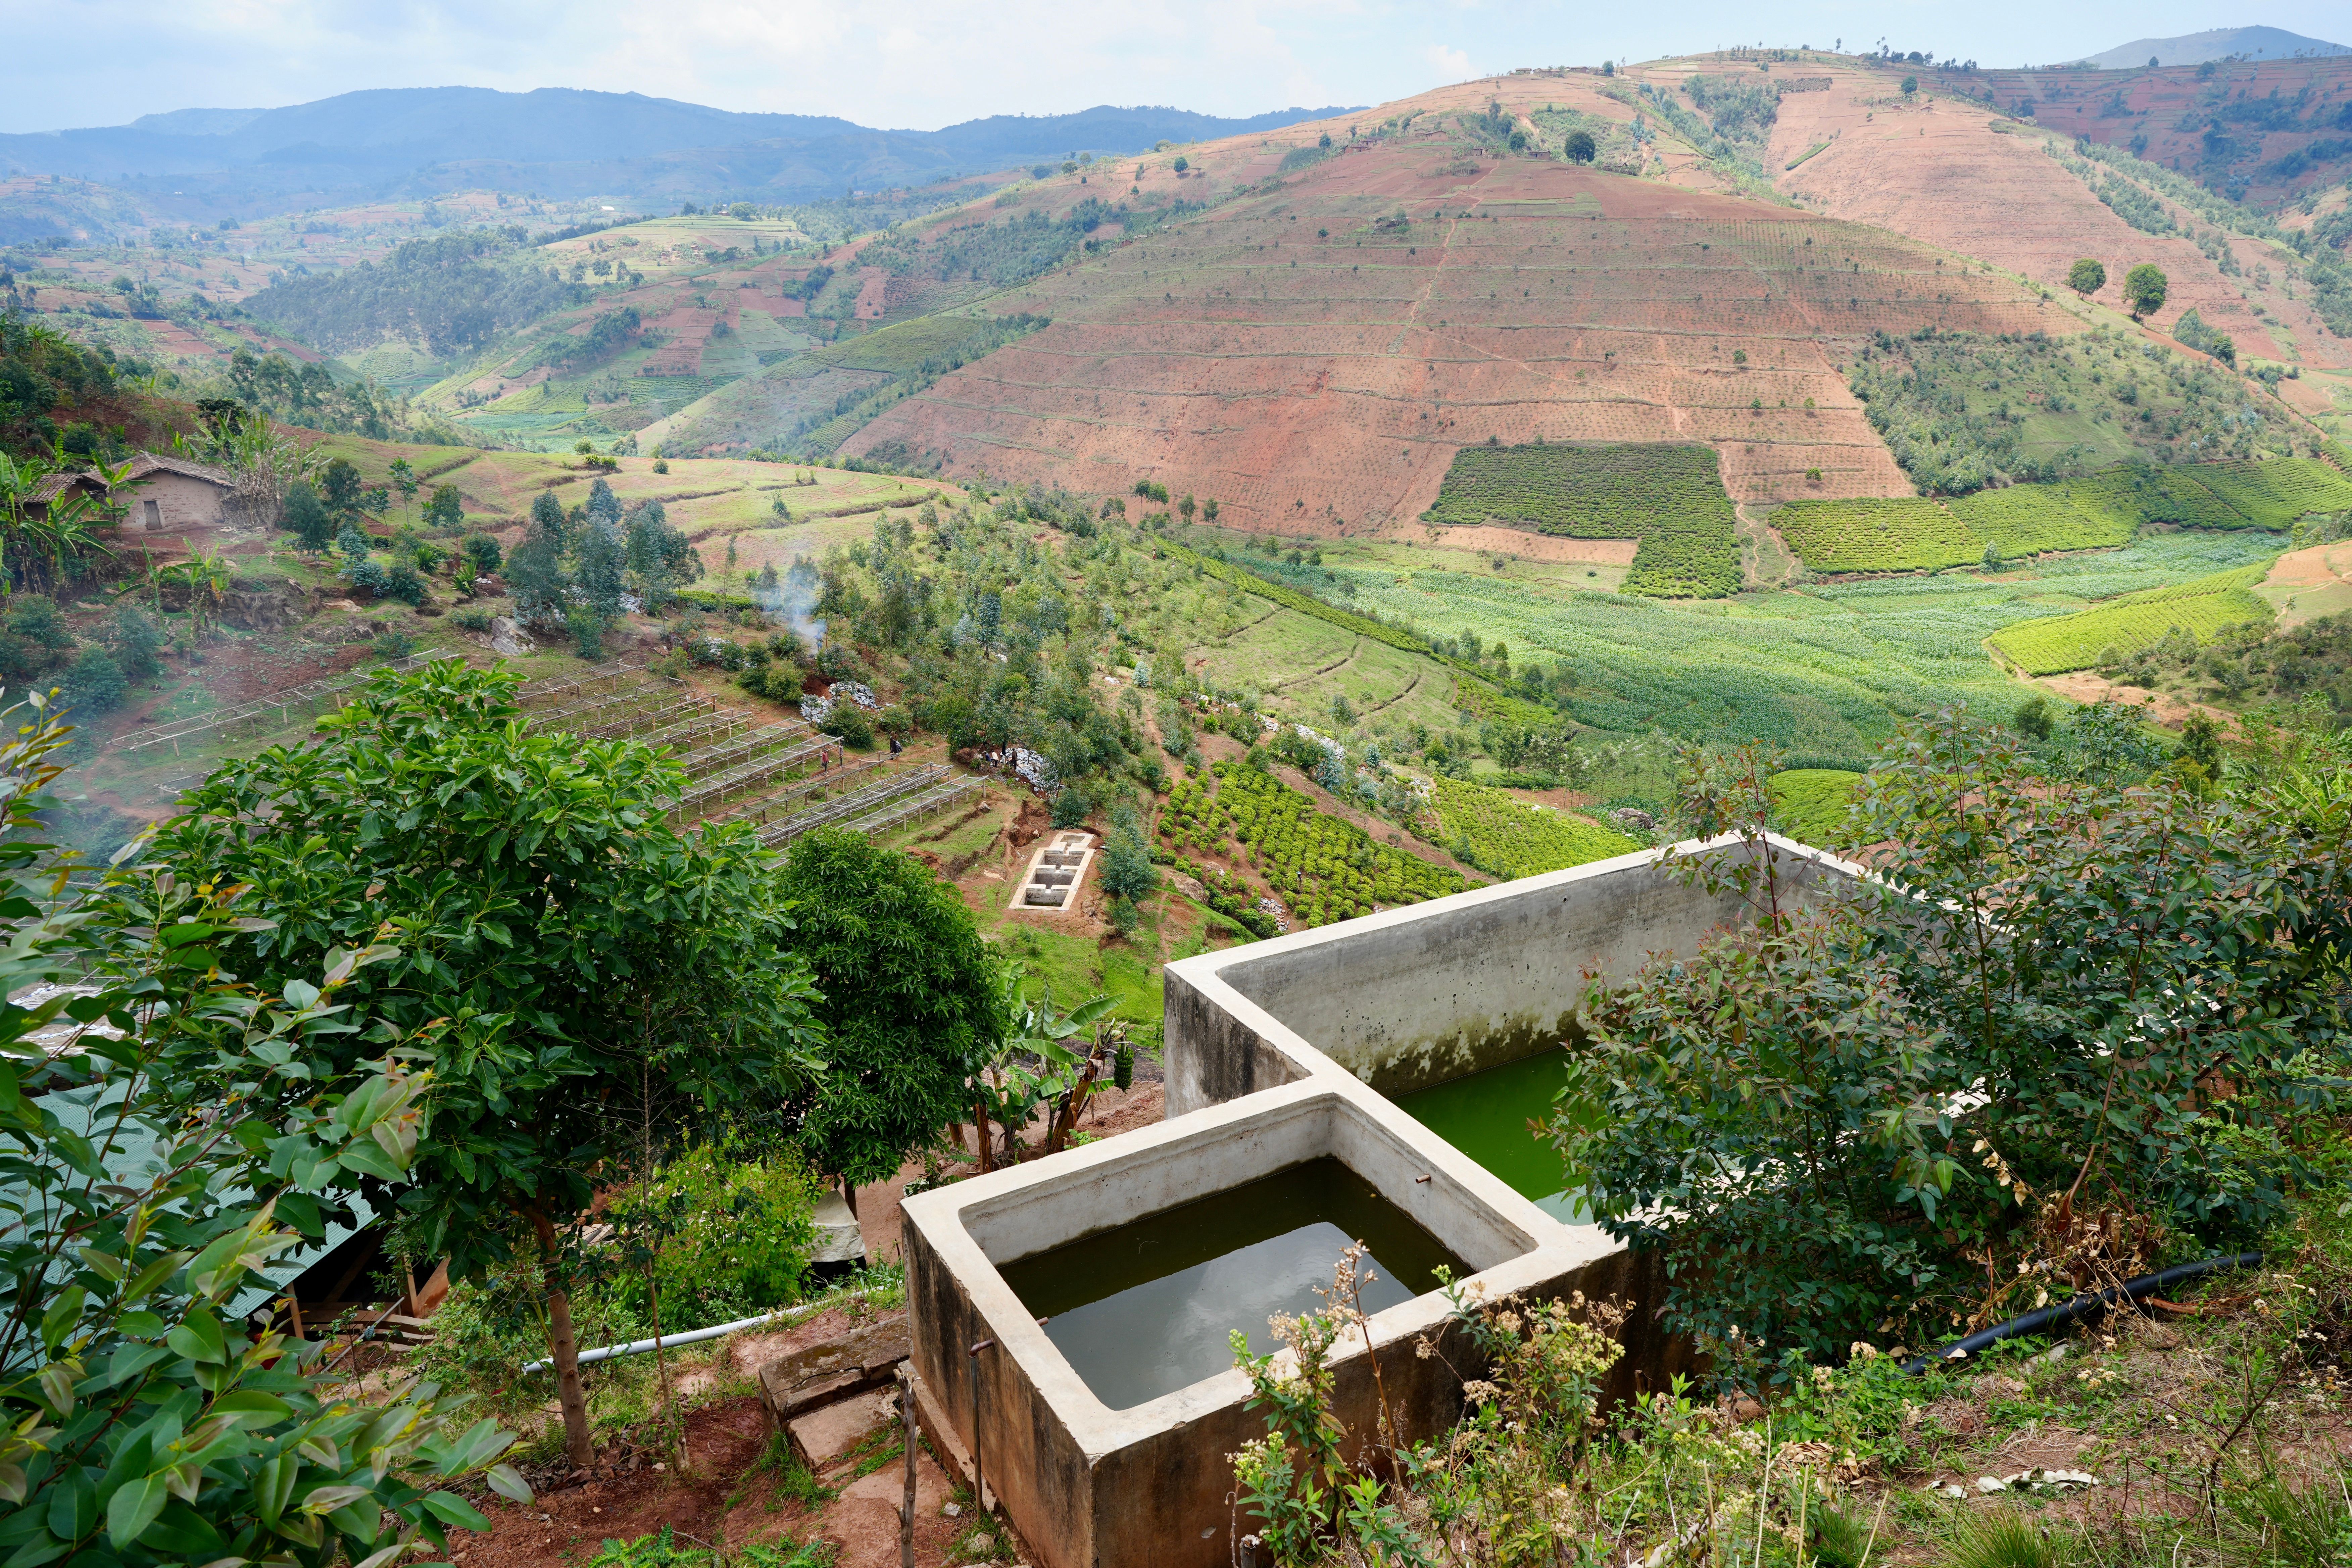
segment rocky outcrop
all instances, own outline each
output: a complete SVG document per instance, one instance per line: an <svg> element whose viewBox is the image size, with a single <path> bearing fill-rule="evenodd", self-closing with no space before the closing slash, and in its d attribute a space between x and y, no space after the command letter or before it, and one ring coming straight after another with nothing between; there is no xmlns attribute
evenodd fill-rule
<svg viewBox="0 0 2352 1568"><path fill-rule="evenodd" d="M518 620L509 616L498 616L491 621L490 649L503 657L512 658L520 657L535 650L536 645Z"/></svg>

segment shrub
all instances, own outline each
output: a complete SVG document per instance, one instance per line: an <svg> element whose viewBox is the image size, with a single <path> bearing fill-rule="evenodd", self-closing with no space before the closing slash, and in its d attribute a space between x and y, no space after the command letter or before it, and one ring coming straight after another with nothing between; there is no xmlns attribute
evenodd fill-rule
<svg viewBox="0 0 2352 1568"><path fill-rule="evenodd" d="M1771 809L1769 760L1751 747L1727 769L1685 771L1677 815L1742 841L1676 868L1714 894L1745 898L1754 921L1586 998L1591 1047L1575 1058L1553 1134L1605 1230L1664 1256L1668 1325L1725 1343L1769 1342L1833 1358L1857 1338L1937 1333L1964 1312L1996 1321L2063 1289L2064 1279L2028 1266L2084 1238L2049 1233L2111 1213L2209 1249L2256 1233L2282 1214L2296 1121L2328 1102L2313 1073L2333 1076L2347 1042L2328 969L2352 931L2352 863L2340 833L2321 843L2283 813L2202 801L2130 765L2030 782L2026 759L2002 731L1953 710L1907 728L1861 783L1853 840L1890 846L1855 898L1792 913L1762 829ZM2180 1092L2228 1079L2225 1100Z"/></svg>
<svg viewBox="0 0 2352 1568"><path fill-rule="evenodd" d="M117 608L112 629L113 642L125 674L133 680L152 679L161 668L159 654L167 642L166 635L152 618L134 605L125 602Z"/></svg>
<svg viewBox="0 0 2352 1568"><path fill-rule="evenodd" d="M93 645L85 647L65 678L60 697L60 705L86 715L108 712L121 704L128 684L117 656L108 648Z"/></svg>
<svg viewBox="0 0 2352 1568"><path fill-rule="evenodd" d="M651 1290L658 1292L658 1326L665 1331L685 1331L765 1311L795 1300L817 1237L812 1216L822 1188L797 1151L783 1146L759 1159L726 1141L701 1143L628 1190L610 1208L623 1244L650 1260ZM655 1321L646 1271L625 1270L614 1277L608 1291L617 1305L641 1321Z"/></svg>
<svg viewBox="0 0 2352 1568"><path fill-rule="evenodd" d="M497 539L486 533L474 533L467 536L460 543L459 549L466 563L473 576L488 575L497 572L503 562L501 548Z"/></svg>
<svg viewBox="0 0 2352 1568"><path fill-rule="evenodd" d="M492 629L493 618L487 610L478 606L468 606L457 611L450 616L453 625L465 631L477 634L487 634Z"/></svg>
<svg viewBox="0 0 2352 1568"><path fill-rule="evenodd" d="M380 592L383 597L415 606L423 605L428 597L427 586L423 575L415 565L403 562L394 565L385 573Z"/></svg>
<svg viewBox="0 0 2352 1568"><path fill-rule="evenodd" d="M860 750L871 748L875 742L875 730L872 721L862 708L851 701L839 701L820 728L825 732L835 735L847 746Z"/></svg>

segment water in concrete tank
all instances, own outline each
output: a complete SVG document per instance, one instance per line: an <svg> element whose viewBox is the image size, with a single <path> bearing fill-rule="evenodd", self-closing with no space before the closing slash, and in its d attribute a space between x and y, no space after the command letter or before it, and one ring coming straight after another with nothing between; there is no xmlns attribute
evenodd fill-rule
<svg viewBox="0 0 2352 1568"><path fill-rule="evenodd" d="M999 1271L1097 1397L1112 1409L1129 1409L1234 1366L1229 1332L1243 1329L1258 1354L1276 1347L1267 1323L1273 1313L1300 1314L1322 1308L1314 1287L1329 1287L1341 1250L1354 1240L1370 1246L1362 1308L1371 1313L1437 1288L1434 1270L1448 1266L1458 1279L1469 1271L1434 1237L1381 1197L1369 1182L1335 1159L1325 1157L1001 1267Z"/></svg>
<svg viewBox="0 0 2352 1568"><path fill-rule="evenodd" d="M1565 1055L1555 1049L1398 1097L1395 1104L1556 1218L1573 1225L1591 1223L1578 1194L1566 1188L1560 1155L1549 1140L1529 1131L1528 1121L1549 1124L1555 1097L1565 1083Z"/></svg>

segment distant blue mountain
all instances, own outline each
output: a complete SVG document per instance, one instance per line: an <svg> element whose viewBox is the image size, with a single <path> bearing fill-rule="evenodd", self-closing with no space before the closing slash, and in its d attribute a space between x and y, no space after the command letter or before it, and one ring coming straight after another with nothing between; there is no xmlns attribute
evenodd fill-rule
<svg viewBox="0 0 2352 1568"><path fill-rule="evenodd" d="M522 93L457 87L368 90L271 110L188 109L143 116L131 125L0 136L0 168L130 184L159 180L198 188L225 203L297 192L331 194L371 188L431 192L478 184L564 195L792 198L935 179L1091 153L1117 154L1146 150L1160 140L1202 140L1265 130L1345 110L1293 109L1245 119L1217 118L1169 108L1106 106L1058 116L993 116L931 132L874 129L835 117L737 112L646 96L549 88Z"/></svg>
<svg viewBox="0 0 2352 1568"><path fill-rule="evenodd" d="M2266 26L2220 29L2175 37L2141 39L2089 58L2086 63L2100 68L2146 68L2152 61L2160 66L2191 65L2234 57L2261 60L2352 54L2352 48Z"/></svg>

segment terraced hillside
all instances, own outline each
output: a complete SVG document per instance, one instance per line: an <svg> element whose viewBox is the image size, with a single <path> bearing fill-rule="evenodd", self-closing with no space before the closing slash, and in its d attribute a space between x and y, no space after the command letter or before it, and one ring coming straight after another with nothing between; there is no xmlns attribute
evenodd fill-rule
<svg viewBox="0 0 2352 1568"><path fill-rule="evenodd" d="M2159 175L2134 173L2130 161L2084 160L2073 153L2074 136L2093 134L2100 103L2072 99L2039 121L2013 112L2024 95L2004 90L1993 108L1976 99L1990 79L1974 72L1941 73L1826 56L1773 64L1771 71L1823 84L1811 90L1782 94L1761 156L1776 184L1811 210L1890 230L2021 275L2068 301L2063 284L2076 258L2102 258L2109 280L2095 300L2118 310L2126 267L2151 260L2168 274L2170 296L2153 323L2166 329L2192 308L2208 326L2234 339L2239 355L2331 366L2352 365L2352 342L2331 334L2312 309L2310 292L2287 276L2289 251L2247 233L2229 231L2159 188ZM1675 91L1692 76L1724 72L1726 62L1701 59L1643 68L1635 76ZM1899 84L1916 76L1919 89L1906 96Z"/></svg>
<svg viewBox="0 0 2352 1568"><path fill-rule="evenodd" d="M1212 206L995 296L989 310L1049 316L1053 324L908 397L845 443L852 455L887 448L943 462L949 472L1061 484L1082 492L1124 491L1139 477L1222 502L1242 526L1331 533L1402 523L1428 507L1457 448L1487 441L1702 442L1716 448L1733 498L1907 494L1909 487L1864 422L1840 374L1841 348L1879 331L2067 331L2073 320L2010 278L1969 271L1916 242L1816 216L1508 152L1494 130L1570 111L1630 124L1633 109L1602 93L1600 78L1493 79L1390 106L1383 121L1317 124L1185 153L1241 187ZM1172 155L1139 160L1136 191L1165 178Z"/></svg>

